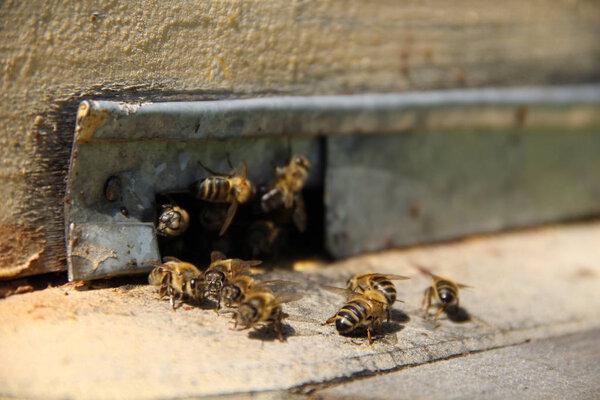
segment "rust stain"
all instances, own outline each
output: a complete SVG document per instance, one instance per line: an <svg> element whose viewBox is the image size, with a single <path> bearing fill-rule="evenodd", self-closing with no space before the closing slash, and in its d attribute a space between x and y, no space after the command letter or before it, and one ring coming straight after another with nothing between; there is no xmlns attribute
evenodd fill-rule
<svg viewBox="0 0 600 400"><path fill-rule="evenodd" d="M39 230L28 228L25 226L17 224L4 224L0 226L0 279L12 278L35 266L40 262L44 252L46 242L43 235Z"/></svg>

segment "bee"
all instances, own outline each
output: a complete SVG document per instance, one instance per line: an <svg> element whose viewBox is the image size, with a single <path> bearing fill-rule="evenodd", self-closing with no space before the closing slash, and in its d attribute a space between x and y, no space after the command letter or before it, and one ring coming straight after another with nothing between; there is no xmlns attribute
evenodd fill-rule
<svg viewBox="0 0 600 400"><path fill-rule="evenodd" d="M190 217L187 211L178 206L170 204L164 204L162 207L162 211L158 219L157 233L164 236L178 236L184 233L188 229Z"/></svg>
<svg viewBox="0 0 600 400"><path fill-rule="evenodd" d="M219 304L229 308L239 306L244 301L246 294L254 291L265 290L269 290L270 287L275 286L293 285L295 283L291 281L281 280L258 281L247 275L237 275L222 287Z"/></svg>
<svg viewBox="0 0 600 400"><path fill-rule="evenodd" d="M336 330L341 334L347 334L362 326L366 326L369 344L373 344L372 334L373 330L379 330L385 317L389 317L389 310L388 301L384 294L378 290L368 288L361 292L357 292L346 289L326 286L325 289L347 296L347 301L335 315L326 320L322 325L327 325L335 322Z"/></svg>
<svg viewBox="0 0 600 400"><path fill-rule="evenodd" d="M245 298L238 308L234 315L235 324L235 328L241 325L241 330L246 329L260 325L265 325L272 324L278 340L284 343L283 328L282 321L283 317L282 304L298 300L302 297L300 294L292 294L292 293L276 295L272 291L262 288L261 289L252 291L246 294Z"/></svg>
<svg viewBox="0 0 600 400"><path fill-rule="evenodd" d="M294 155L287 166L276 168L276 179L261 197L261 207L264 213L268 213L277 209L284 208L289 210L293 208L293 212L292 216L294 223L300 232L306 231L306 214L304 202L301 192L308 178L309 171L311 167L310 161L304 155Z"/></svg>
<svg viewBox="0 0 600 400"><path fill-rule="evenodd" d="M438 311L434 314L433 319L436 320L442 312L446 311L451 306L459 307L459 288L470 288L470 286L456 283L449 279L435 275L425 268L419 266L418 269L423 273L431 276L433 280L431 286L424 291L424 296L422 302L422 307L427 317L429 314L429 310L432 305L432 300L437 300Z"/></svg>
<svg viewBox="0 0 600 400"><path fill-rule="evenodd" d="M273 221L267 220L257 220L249 226L246 232L246 244L252 257L256 257L262 254L269 254L273 252L281 236L281 230Z"/></svg>
<svg viewBox="0 0 600 400"><path fill-rule="evenodd" d="M159 291L160 299L166 295L170 296L170 303L173 309L175 309L175 299L201 299L202 275L201 271L194 265L190 263L184 262L174 257L163 257L163 264L153 265L156 267L150 272L148 280L151 285L160 286Z"/></svg>
<svg viewBox="0 0 600 400"><path fill-rule="evenodd" d="M219 302L218 309L220 306L221 292L225 284L231 282L234 278L247 272L250 267L258 266L263 262L259 260L253 260L247 261L239 259L227 259L225 255L219 251L213 251L211 254L211 263L203 275L203 297L210 298Z"/></svg>
<svg viewBox="0 0 600 400"><path fill-rule="evenodd" d="M236 213L239 204L247 203L256 190L253 185L247 178L247 168L245 163L241 163L238 167L232 170L231 174L224 174L213 171L201 164L207 171L213 175L193 184L192 190L199 199L209 202L216 203L230 203L225 219L219 233L220 237L225 233Z"/></svg>
<svg viewBox="0 0 600 400"><path fill-rule="evenodd" d="M397 294L395 286L391 280L405 280L410 278L403 276L391 274L383 274L368 272L360 274L357 274L348 280L347 285L348 289L354 291L363 292L367 289L372 289L381 292L386 298L388 306L391 307L397 298Z"/></svg>

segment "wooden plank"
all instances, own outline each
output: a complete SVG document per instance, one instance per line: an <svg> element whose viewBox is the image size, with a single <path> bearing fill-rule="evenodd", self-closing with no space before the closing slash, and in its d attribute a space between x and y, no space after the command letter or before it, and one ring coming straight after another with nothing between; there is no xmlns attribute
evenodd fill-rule
<svg viewBox="0 0 600 400"><path fill-rule="evenodd" d="M67 164L76 108L81 99L92 97L138 101L196 100L289 94L335 94L438 89L443 88L562 84L598 81L600 20L599 3L593 0L524 2L516 0L492 3L471 0L415 2L379 1L376 6L365 2L309 2L251 1L155 2L136 5L109 2L101 4L88 0L72 3L52 4L39 0L8 3L0 9L4 29L0 30L0 58L3 62L0 90L10 101L1 112L0 125L0 185L5 196L5 206L0 208L1 278L64 269L64 245L62 205Z"/></svg>
<svg viewBox="0 0 600 400"><path fill-rule="evenodd" d="M229 313L216 314L207 303L202 308L185 305L173 311L167 299L159 300L156 287L116 281L98 282L97 290L84 290L68 285L10 297L0 301L0 395L11 398L67 398L90 399L121 398L133 399L186 398L237 394L241 398L248 398L250 392L260 392L267 398L278 390L283 399L291 394L286 390L305 393L333 383L470 353L541 339L600 328L600 246L600 223L533 230L449 244L385 252L353 258L333 265L303 262L294 270L274 270L260 278L294 280L299 286L289 288L305 295L301 300L284 305L286 343L276 342L272 331L235 331ZM350 275L368 270L409 276L412 280L396 281L399 298L405 302L393 305L392 321L384 324L384 333L369 346L364 335L345 337L338 334L334 326L320 326L341 307L346 299L319 287L323 284L343 286ZM420 307L423 291L432 281L413 267L414 263L425 265L433 272L474 287L460 292L460 305L472 320L456 323L442 315L437 324L423 318ZM504 363L498 369L513 367Z"/></svg>

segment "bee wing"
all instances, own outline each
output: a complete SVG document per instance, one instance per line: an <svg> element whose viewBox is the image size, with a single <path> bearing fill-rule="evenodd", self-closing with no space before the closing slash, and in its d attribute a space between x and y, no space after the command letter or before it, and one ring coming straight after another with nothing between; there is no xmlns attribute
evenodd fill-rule
<svg viewBox="0 0 600 400"><path fill-rule="evenodd" d="M175 264L171 262L167 262L163 264L159 264L153 265L157 268L164 271L168 271L175 274L179 275L179 276L183 275L180 271L176 269L176 264Z"/></svg>
<svg viewBox="0 0 600 400"><path fill-rule="evenodd" d="M175 257L170 256L167 256L163 257L163 262L167 263L168 262L172 262L181 263L182 261Z"/></svg>
<svg viewBox="0 0 600 400"><path fill-rule="evenodd" d="M211 252L211 264L215 262L220 261L226 259L226 258L225 254L220 251L216 250L215 250Z"/></svg>
<svg viewBox="0 0 600 400"><path fill-rule="evenodd" d="M279 294L279 292L276 296L276 298L278 303L281 304L287 303L299 300L304 297L303 294L297 293L283 293Z"/></svg>
<svg viewBox="0 0 600 400"><path fill-rule="evenodd" d="M204 165L201 161L198 161L198 162L201 166L204 169L211 174L217 176L229 176L228 174L220 173L213 170Z"/></svg>
<svg viewBox="0 0 600 400"><path fill-rule="evenodd" d="M360 280L361 279L370 276L377 276L385 278L391 280L406 280L411 278L409 277L392 274L385 274L369 272L365 272L367 273L360 274L355 276L354 279Z"/></svg>
<svg viewBox="0 0 600 400"><path fill-rule="evenodd" d="M412 264L422 273L431 277L435 279L438 279L439 277L433 274L430 270L419 264L417 264L413 262Z"/></svg>
<svg viewBox="0 0 600 400"><path fill-rule="evenodd" d="M255 285L253 286L256 288L266 287L279 286L294 286L299 284L296 282L285 280L271 280L269 281L256 281Z"/></svg>
<svg viewBox="0 0 600 400"><path fill-rule="evenodd" d="M232 274L235 275L242 273L247 273L251 267L257 266L263 263L259 260L250 260L232 259L231 262L231 266Z"/></svg>
<svg viewBox="0 0 600 400"><path fill-rule="evenodd" d="M232 202L227 211L226 217L224 222L219 233L219 236L222 236L226 231L237 211L238 205L236 202Z"/></svg>
<svg viewBox="0 0 600 400"><path fill-rule="evenodd" d="M462 289L473 289L473 287L471 286L466 285L458 283L457 286Z"/></svg>
<svg viewBox="0 0 600 400"><path fill-rule="evenodd" d="M245 162L241 162L238 166L238 167L234 169L231 175L234 176L239 176L245 178L247 177L247 166Z"/></svg>
<svg viewBox="0 0 600 400"><path fill-rule="evenodd" d="M325 285L323 285L322 288L333 293L346 297L347 301L357 297L361 297L363 295L360 293L349 289L336 287Z"/></svg>
<svg viewBox="0 0 600 400"><path fill-rule="evenodd" d="M279 187L275 186L271 186L266 193L261 196L261 206L263 211L267 213L281 206L284 202L284 198L283 191Z"/></svg>
<svg viewBox="0 0 600 400"><path fill-rule="evenodd" d="M294 223L300 232L305 232L306 228L307 219L305 205L302 194L297 192L294 196L294 202L295 204L292 216Z"/></svg>
<svg viewBox="0 0 600 400"><path fill-rule="evenodd" d="M390 280L407 280L412 278L404 276L392 274L378 274Z"/></svg>
<svg viewBox="0 0 600 400"><path fill-rule="evenodd" d="M202 274L200 270L194 265L190 263L185 263L185 266L180 266L179 271L179 275L183 276L184 278L191 279L199 277Z"/></svg>

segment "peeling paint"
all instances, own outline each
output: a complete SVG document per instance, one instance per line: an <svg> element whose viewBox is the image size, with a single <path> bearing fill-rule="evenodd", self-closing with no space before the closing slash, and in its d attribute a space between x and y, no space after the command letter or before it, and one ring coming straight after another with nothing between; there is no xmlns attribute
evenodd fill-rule
<svg viewBox="0 0 600 400"><path fill-rule="evenodd" d="M109 113L104 110L97 110L94 105L94 102L84 101L80 105L77 114L76 136L75 139L77 143L83 143L91 140L96 130L103 126L108 119Z"/></svg>
<svg viewBox="0 0 600 400"><path fill-rule="evenodd" d="M100 265L103 262L110 258L117 258L117 254L115 250L106 247L98 246L74 246L72 251L71 256L76 257L81 257L88 261L92 264L92 270L96 270Z"/></svg>
<svg viewBox="0 0 600 400"><path fill-rule="evenodd" d="M16 224L0 225L0 279L4 279L16 277L28 269L37 267L44 253L44 241L40 232L36 230L27 228Z"/></svg>

